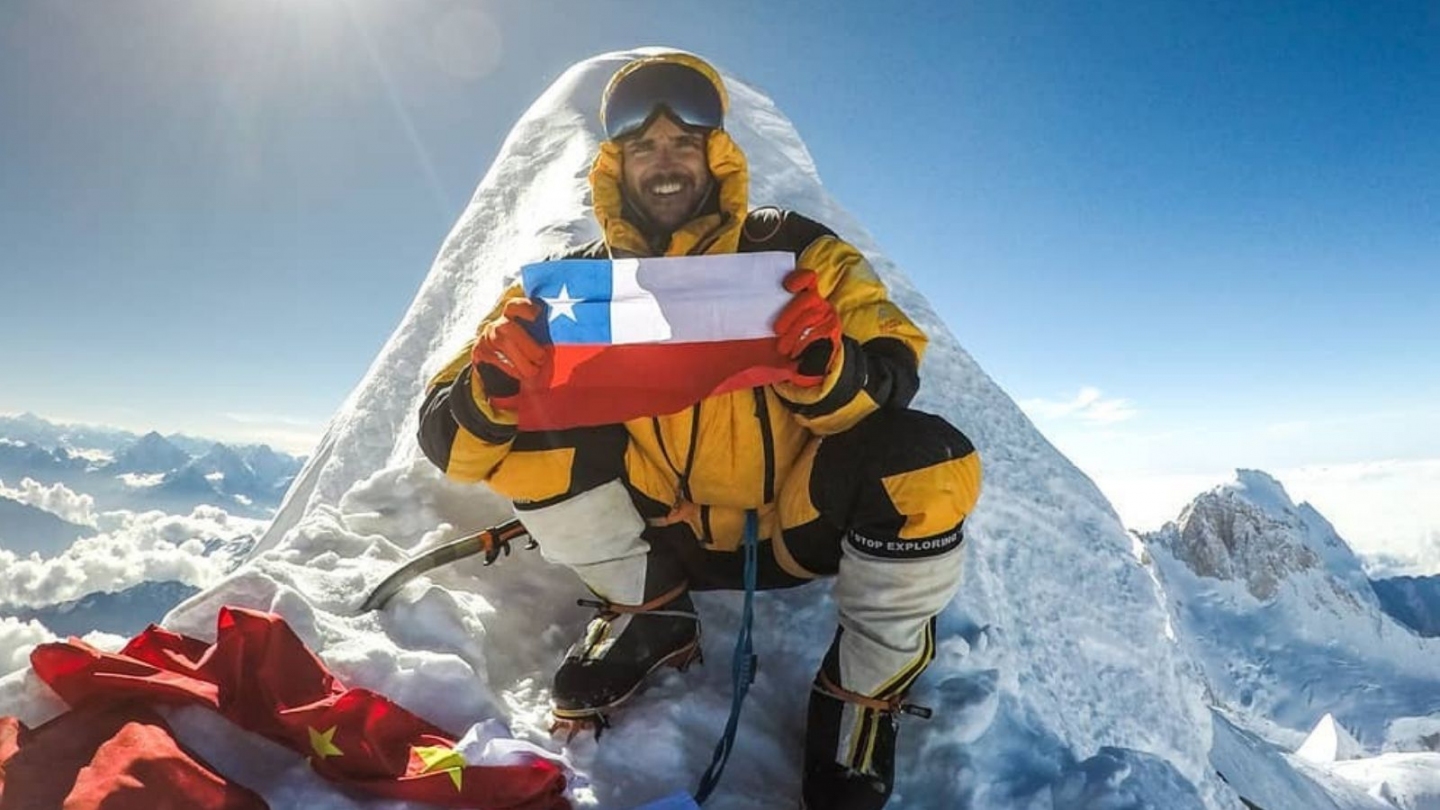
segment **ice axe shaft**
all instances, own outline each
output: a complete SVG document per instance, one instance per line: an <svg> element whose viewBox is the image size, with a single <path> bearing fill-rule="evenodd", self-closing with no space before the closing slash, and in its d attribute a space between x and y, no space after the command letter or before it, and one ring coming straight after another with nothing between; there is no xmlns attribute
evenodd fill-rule
<svg viewBox="0 0 1440 810"><path fill-rule="evenodd" d="M360 612L367 612L381 608L407 583L423 573L472 555L484 553L486 566L492 563L503 553L508 554L511 541L529 535L517 518L506 522L444 543L408 561L389 575L374 588L361 605Z"/></svg>

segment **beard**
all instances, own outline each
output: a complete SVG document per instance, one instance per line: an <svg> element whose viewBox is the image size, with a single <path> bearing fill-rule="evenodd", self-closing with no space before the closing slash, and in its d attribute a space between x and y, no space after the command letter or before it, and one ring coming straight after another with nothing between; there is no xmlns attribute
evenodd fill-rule
<svg viewBox="0 0 1440 810"><path fill-rule="evenodd" d="M687 172L661 172L647 177L627 190L632 205L652 224L663 231L672 232L694 217L708 194L712 183L708 177L698 180ZM669 193L658 193L657 190L671 186L679 187Z"/></svg>

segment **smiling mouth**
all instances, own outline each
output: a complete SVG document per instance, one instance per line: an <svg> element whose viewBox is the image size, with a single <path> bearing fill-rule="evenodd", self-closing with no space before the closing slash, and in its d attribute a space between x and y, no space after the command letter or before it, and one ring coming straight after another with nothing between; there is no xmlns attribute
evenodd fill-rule
<svg viewBox="0 0 1440 810"><path fill-rule="evenodd" d="M647 187L647 192L650 196L658 198L668 198L679 194L683 191L685 187L684 183L677 181L664 181L653 183Z"/></svg>

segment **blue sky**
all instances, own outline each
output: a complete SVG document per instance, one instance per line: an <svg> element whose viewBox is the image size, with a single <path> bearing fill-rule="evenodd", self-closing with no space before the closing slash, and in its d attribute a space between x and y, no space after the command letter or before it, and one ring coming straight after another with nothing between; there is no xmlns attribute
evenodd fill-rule
<svg viewBox="0 0 1440 810"><path fill-rule="evenodd" d="M0 13L0 410L302 445L344 399L396 325L513 121L569 65L596 52L665 43L700 53L772 95L806 140L828 187L927 294L964 345L1059 445L1105 486L1166 479L1187 487L1239 465L1279 470L1367 464L1427 465L1440 454L1440 6L1430 2L1065 2L815 3L235 0L12 1Z"/></svg>

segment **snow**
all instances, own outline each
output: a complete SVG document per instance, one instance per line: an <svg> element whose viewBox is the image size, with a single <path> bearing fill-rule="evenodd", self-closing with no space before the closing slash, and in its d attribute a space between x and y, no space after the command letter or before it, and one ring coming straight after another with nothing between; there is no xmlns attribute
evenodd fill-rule
<svg viewBox="0 0 1440 810"><path fill-rule="evenodd" d="M1247 500L1269 513L1282 514L1295 511L1295 505L1280 482L1265 472L1256 470L1241 469L1236 471L1236 481L1228 486Z"/></svg>
<svg viewBox="0 0 1440 810"><path fill-rule="evenodd" d="M1337 774L1364 787L1369 795L1401 810L1440 810L1440 754L1432 753L1387 754L1373 758L1340 763L1333 769Z"/></svg>
<svg viewBox="0 0 1440 810"><path fill-rule="evenodd" d="M163 624L182 633L213 640L216 611L223 604L279 612L345 683L376 690L457 735L473 734L471 751L502 755L504 733L560 756L577 772L572 798L582 807L629 809L691 789L708 763L730 704L729 658L741 607L738 593L698 593L707 665L664 675L629 705L601 740L551 738L547 732L548 676L589 615L573 601L583 592L572 575L518 549L491 568L467 558L408 585L383 612L355 615L366 591L413 553L509 517L508 505L483 488L448 483L417 451L415 414L426 381L465 339L518 266L596 235L584 180L597 143L596 104L609 75L635 51L584 60L560 77L517 123L444 245L405 317L330 424L248 562L172 611ZM1250 731L1211 718L1204 675L1180 641L1161 577L1092 482L1048 443L1010 398L983 372L899 268L826 192L801 137L769 98L729 75L732 105L729 129L751 159L751 205L779 204L823 221L866 252L899 303L933 338L916 407L943 414L973 438L986 466L986 492L966 527L966 565L960 596L938 617L938 658L910 698L935 710L931 721L905 719L898 743L901 775L890 807L1052 810L1240 808L1235 792L1215 775L1212 755L1244 775L1246 788L1286 796L1303 789L1328 803L1264 805L1268 809L1384 807L1353 782L1325 771L1311 773ZM835 622L828 582L757 596L755 641L760 660L729 768L708 808L792 808L797 803L806 693ZM169 713L183 742L281 807L390 809L401 805L346 795L319 781L301 759L197 709ZM0 711L33 722L64 708L23 668L0 680ZM30 626L0 624L0 660L16 668L40 635Z"/></svg>
<svg viewBox="0 0 1440 810"><path fill-rule="evenodd" d="M129 473L121 473L116 476L125 486L137 489L145 489L159 486L165 480L165 473L149 473L145 474Z"/></svg>
<svg viewBox="0 0 1440 810"><path fill-rule="evenodd" d="M1331 764L1347 760L1362 759L1365 754L1363 746L1341 725L1337 722L1332 714L1326 713L1316 725L1299 749L1295 752L1297 756L1319 764Z"/></svg>
<svg viewBox="0 0 1440 810"><path fill-rule="evenodd" d="M1171 525L1145 538L1159 577L1174 607L1178 634L1205 674L1209 690L1229 710L1211 759L1244 796L1267 810L1294 806L1356 808L1436 807L1434 739L1440 739L1440 639L1419 638L1382 611L1354 553L1326 519L1308 504L1294 505L1278 482L1263 472L1241 470L1233 481L1201 495ZM1296 750L1293 755L1240 741L1258 734ZM1275 584L1263 599L1247 585L1261 575ZM1218 566L1210 555L1218 550L1229 558ZM1400 760L1398 751L1422 755L1413 761ZM1367 757L1365 753L1383 750L1393 752Z"/></svg>
<svg viewBox="0 0 1440 810"><path fill-rule="evenodd" d="M1407 717L1394 719L1386 728L1384 749L1388 751L1409 752L1435 751L1440 752L1440 712L1431 717Z"/></svg>

